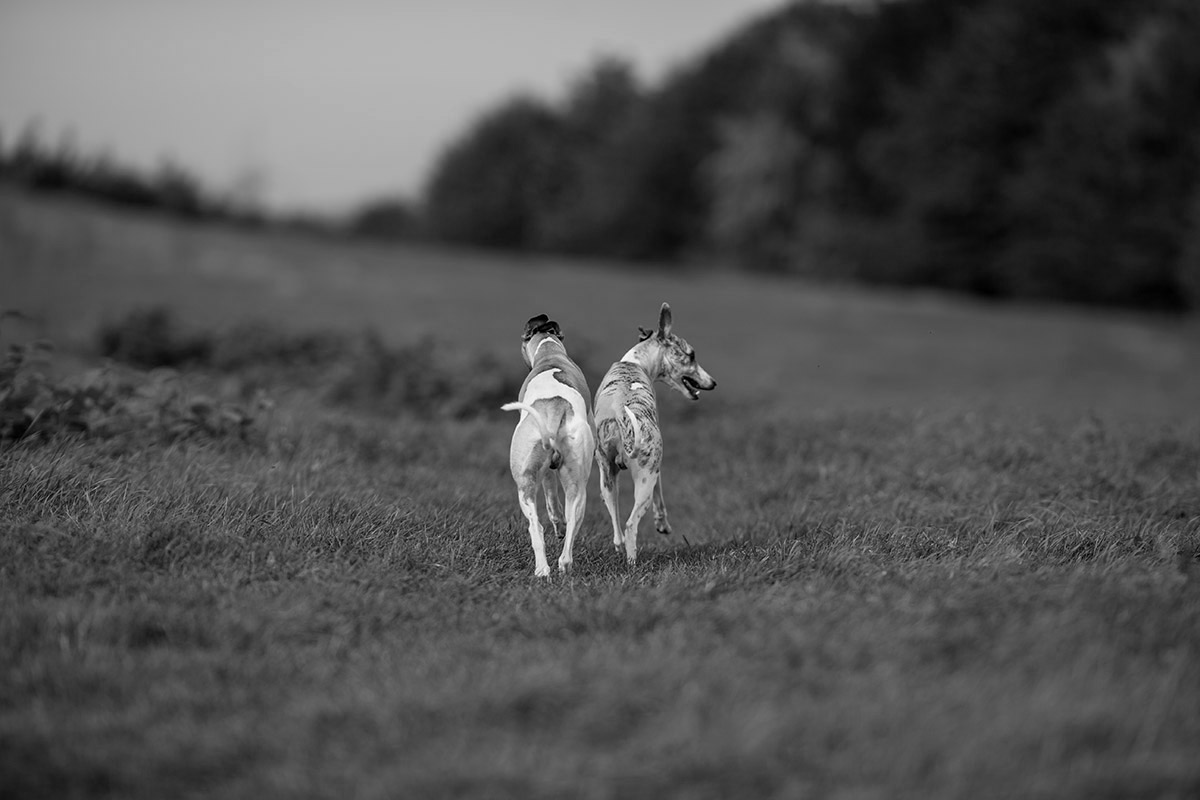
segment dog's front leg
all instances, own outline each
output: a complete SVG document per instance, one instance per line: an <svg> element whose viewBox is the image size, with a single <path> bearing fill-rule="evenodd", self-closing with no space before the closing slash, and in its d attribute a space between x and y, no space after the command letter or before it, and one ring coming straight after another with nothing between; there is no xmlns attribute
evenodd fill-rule
<svg viewBox="0 0 1200 800"><path fill-rule="evenodd" d="M655 483L653 497L653 511L655 527L659 534L665 535L669 535L671 532L662 491L662 476L660 472Z"/></svg>

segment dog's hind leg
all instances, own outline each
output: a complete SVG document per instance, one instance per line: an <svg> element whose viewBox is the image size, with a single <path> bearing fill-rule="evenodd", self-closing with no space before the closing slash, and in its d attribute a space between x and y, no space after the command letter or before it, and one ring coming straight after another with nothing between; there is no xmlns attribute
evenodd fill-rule
<svg viewBox="0 0 1200 800"><path fill-rule="evenodd" d="M549 577L550 570L546 559L544 537L538 516L537 499L537 493L539 482L532 475L522 475L518 480L518 499L520 507L528 521L530 538L535 558L535 577Z"/></svg>
<svg viewBox="0 0 1200 800"><path fill-rule="evenodd" d="M590 460L585 460L580 464L566 465L560 470L565 496L566 533L558 564L559 570L564 573L570 570L573 560L573 545L584 517L586 502L587 484L590 472Z"/></svg>
<svg viewBox="0 0 1200 800"><path fill-rule="evenodd" d="M640 521L651 502L658 476L658 473L642 465L635 461L631 468L634 484L634 504L624 530L624 540L627 562L631 565L635 564L637 559L637 540L638 528Z"/></svg>
<svg viewBox="0 0 1200 800"><path fill-rule="evenodd" d="M662 476L660 471L655 482L652 502L655 527L659 534L668 535L672 532L668 519L662 492Z"/></svg>
<svg viewBox="0 0 1200 800"><path fill-rule="evenodd" d="M601 495L609 514L613 529L613 546L619 552L624 542L619 516L619 496L618 469L615 463L611 462L598 450L596 454L596 460L600 473L600 483Z"/></svg>
<svg viewBox="0 0 1200 800"><path fill-rule="evenodd" d="M542 478L542 487L544 494L544 500L550 529L556 539L561 538L562 534L561 530L563 525L563 513L562 502L556 480L552 471L547 471Z"/></svg>

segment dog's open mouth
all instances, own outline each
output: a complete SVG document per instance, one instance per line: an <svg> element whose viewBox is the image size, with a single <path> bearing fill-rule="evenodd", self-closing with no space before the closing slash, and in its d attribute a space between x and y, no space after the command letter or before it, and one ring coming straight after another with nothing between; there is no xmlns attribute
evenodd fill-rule
<svg viewBox="0 0 1200 800"><path fill-rule="evenodd" d="M693 400L697 400L699 396L698 392L699 384L688 376L681 376L681 383L686 390L690 399Z"/></svg>

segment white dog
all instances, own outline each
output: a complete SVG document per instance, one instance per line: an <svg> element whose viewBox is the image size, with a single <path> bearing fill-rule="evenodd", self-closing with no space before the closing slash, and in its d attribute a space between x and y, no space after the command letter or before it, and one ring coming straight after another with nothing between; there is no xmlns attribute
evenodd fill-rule
<svg viewBox="0 0 1200 800"><path fill-rule="evenodd" d="M596 394L595 413L598 444L595 455L600 470L602 495L612 521L614 546L619 550L623 543L629 564L636 564L638 524L652 498L656 528L662 535L670 532L661 484L662 438L658 422L654 380L662 381L693 401L698 400L698 390L713 390L717 382L696 362L695 351L685 340L671 332L672 316L669 304L662 303L657 332L640 328L641 340L608 370ZM623 530L619 521L617 470L630 468L634 484L634 506Z"/></svg>
<svg viewBox="0 0 1200 800"><path fill-rule="evenodd" d="M535 576L549 576L542 526L538 519L537 496L539 486L543 489L550 524L557 534L561 516L552 472L556 471L565 497L566 535L558 562L560 573L571 568L573 544L584 514L587 486L595 447L594 424L586 381L581 370L568 356L558 324L542 314L527 321L522 338L521 355L531 370L521 388L518 402L504 404L503 410L521 410L522 414L514 432L510 448L510 469L517 486L520 506L529 523L529 531L535 558Z"/></svg>

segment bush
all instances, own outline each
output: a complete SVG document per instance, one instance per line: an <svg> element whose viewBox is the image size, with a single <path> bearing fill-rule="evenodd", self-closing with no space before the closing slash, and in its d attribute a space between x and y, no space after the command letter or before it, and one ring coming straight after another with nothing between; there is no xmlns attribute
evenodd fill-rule
<svg viewBox="0 0 1200 800"><path fill-rule="evenodd" d="M409 202L398 198L384 198L365 203L351 213L345 223L345 229L349 234L368 238L402 240L420 238L422 231L422 223L418 215Z"/></svg>
<svg viewBox="0 0 1200 800"><path fill-rule="evenodd" d="M97 334L100 355L143 368L179 367L208 362L212 353L212 342L205 338L185 334L165 308L158 307L149 309L135 310L120 320L103 324Z"/></svg>
<svg viewBox="0 0 1200 800"><path fill-rule="evenodd" d="M203 336L207 344L207 356L201 364L222 372L232 372L256 368L275 368L287 371L297 371L330 366L346 358L353 348L353 342L349 336L327 332L290 334L260 323L247 323L236 326L221 334L208 334Z"/></svg>
<svg viewBox="0 0 1200 800"><path fill-rule="evenodd" d="M471 357L446 352L435 345L432 337L395 349L388 348L374 332L367 331L352 356L342 366L325 398L330 402L374 413L392 413L402 409L423 416L444 416L463 418L494 412L504 403L516 398L523 378L518 372L503 368L499 361L489 354L481 354Z"/></svg>
<svg viewBox="0 0 1200 800"><path fill-rule="evenodd" d="M174 375L162 372L122 378L109 370L93 370L75 378L55 379L46 374L48 344L39 342L10 346L0 368L0 443L51 439L71 434L103 438L129 436L174 441L196 438L246 438L256 418L256 408L225 402L188 391Z"/></svg>
<svg viewBox="0 0 1200 800"><path fill-rule="evenodd" d="M404 411L427 417L446 416L458 418L493 412L502 404L516 397L524 376L519 369L510 368L488 353L449 352L428 337L398 348L387 346L376 332L369 330L357 337L327 332L292 334L257 323L236 326L224 332L186 332L166 308L134 310L124 318L104 324L97 332L98 351L107 357L144 368L190 368L237 376L246 384L291 388L319 386L324 401L373 413L388 414Z"/></svg>

